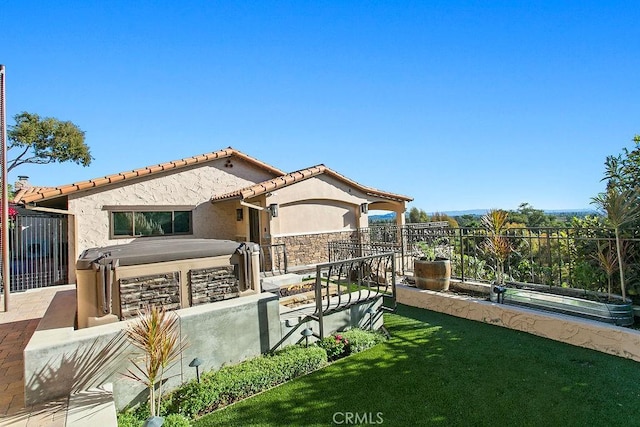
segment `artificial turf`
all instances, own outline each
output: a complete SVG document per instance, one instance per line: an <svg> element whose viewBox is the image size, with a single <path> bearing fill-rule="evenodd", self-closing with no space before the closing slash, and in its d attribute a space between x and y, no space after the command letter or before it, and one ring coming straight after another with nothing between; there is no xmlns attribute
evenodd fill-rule
<svg viewBox="0 0 640 427"><path fill-rule="evenodd" d="M621 426L640 425L640 364L633 361L557 342L520 332L424 310L400 305L396 313L385 315L385 323L391 335L390 340L369 350L338 361L323 369L196 420L195 426L314 426L339 425L430 426Z"/></svg>

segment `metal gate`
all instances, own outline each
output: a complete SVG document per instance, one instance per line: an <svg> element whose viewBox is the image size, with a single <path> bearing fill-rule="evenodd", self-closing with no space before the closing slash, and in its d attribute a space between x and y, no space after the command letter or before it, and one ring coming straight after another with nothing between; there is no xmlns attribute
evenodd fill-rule
<svg viewBox="0 0 640 427"><path fill-rule="evenodd" d="M18 214L10 220L9 229L9 266L8 270L11 292L30 289L68 283L68 270L69 266L68 251L68 222L66 216L46 213L31 213L27 214ZM5 273L4 265L1 272Z"/></svg>

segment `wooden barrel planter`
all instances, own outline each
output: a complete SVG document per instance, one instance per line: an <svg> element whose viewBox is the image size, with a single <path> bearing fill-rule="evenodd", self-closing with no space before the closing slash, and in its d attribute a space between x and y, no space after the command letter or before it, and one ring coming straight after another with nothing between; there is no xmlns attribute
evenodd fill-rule
<svg viewBox="0 0 640 427"><path fill-rule="evenodd" d="M444 260L446 259L432 261L422 260L414 260L414 277L416 286L421 289L436 291L445 291L449 289L451 270L450 260Z"/></svg>

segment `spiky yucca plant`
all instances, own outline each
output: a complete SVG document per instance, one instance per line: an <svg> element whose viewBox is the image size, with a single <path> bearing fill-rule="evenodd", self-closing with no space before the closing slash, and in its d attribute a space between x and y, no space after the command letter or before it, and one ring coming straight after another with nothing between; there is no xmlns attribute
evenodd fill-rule
<svg viewBox="0 0 640 427"><path fill-rule="evenodd" d="M160 401L162 396L162 383L165 371L175 362L186 347L186 341L181 338L178 322L178 316L173 312L167 312L161 307L149 306L143 311L138 311L138 318L130 324L126 332L127 339L142 352L137 359L131 359L134 368L126 370L125 376L143 384L149 389L150 411L151 416L159 416ZM156 385L159 381L158 391L156 394Z"/></svg>
<svg viewBox="0 0 640 427"><path fill-rule="evenodd" d="M499 285L504 283L504 266L507 261L512 249L510 242L503 234L507 228L508 212L498 209L492 209L485 214L481 219L481 223L483 227L487 232L487 238L484 243L484 247L496 260L496 281Z"/></svg>

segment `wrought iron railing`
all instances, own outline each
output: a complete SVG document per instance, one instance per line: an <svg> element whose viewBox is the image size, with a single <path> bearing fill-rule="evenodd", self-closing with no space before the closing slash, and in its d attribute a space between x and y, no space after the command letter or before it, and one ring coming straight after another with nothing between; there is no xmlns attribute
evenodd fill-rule
<svg viewBox="0 0 640 427"><path fill-rule="evenodd" d="M396 243L382 242L361 243L352 241L333 241L328 243L329 262L333 262L338 261L366 256L381 254L391 252L397 253L401 252L401 245Z"/></svg>
<svg viewBox="0 0 640 427"><path fill-rule="evenodd" d="M260 247L260 272L266 274L270 273L276 275L288 273L288 262L287 249L285 243L280 244L262 245Z"/></svg>
<svg viewBox="0 0 640 427"><path fill-rule="evenodd" d="M320 338L324 337L323 317L331 313L346 309L353 305L375 300L382 299L380 310L385 311L395 311L396 298L395 281L396 272L394 260L395 256L393 252L388 253L355 258L317 265L316 270L315 298L316 304L315 312L310 317L318 321L320 329L319 334ZM382 315L380 311L376 311L372 316Z"/></svg>

